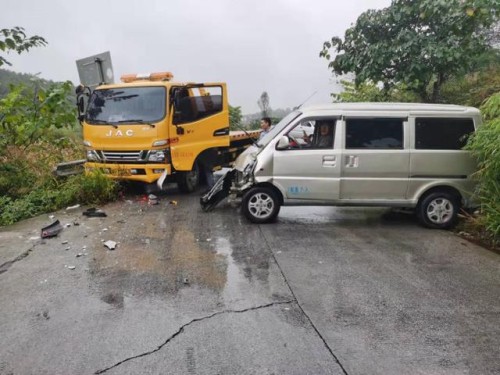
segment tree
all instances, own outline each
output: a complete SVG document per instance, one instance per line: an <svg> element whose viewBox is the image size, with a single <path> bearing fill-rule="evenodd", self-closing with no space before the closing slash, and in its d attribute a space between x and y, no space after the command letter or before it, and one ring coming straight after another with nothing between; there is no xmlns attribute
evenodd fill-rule
<svg viewBox="0 0 500 375"><path fill-rule="evenodd" d="M269 117L270 115L269 96L267 92L265 90L261 95L257 103L261 111L262 117Z"/></svg>
<svg viewBox="0 0 500 375"><path fill-rule="evenodd" d="M344 40L336 36L324 43L320 56L330 61L328 66L337 74L354 72L356 85L369 80L376 83L381 82L384 91L400 83L417 93L423 102L434 102L438 100L441 87L452 74L469 72L474 62L473 57L489 49L487 34L488 28L497 21L500 11L500 0L393 0L391 6L380 10L368 10L358 18L356 24L345 32ZM332 54L336 54L332 61Z"/></svg>
<svg viewBox="0 0 500 375"><path fill-rule="evenodd" d="M241 106L235 107L229 105L229 113L230 129L236 129L241 128L242 118Z"/></svg>
<svg viewBox="0 0 500 375"><path fill-rule="evenodd" d="M11 51L15 51L19 54L27 51L31 48L41 46L45 46L47 43L45 39L37 35L29 37L28 38L24 31L24 28L20 27L15 27L11 29L0 29L0 51L8 53ZM2 56L0 56L0 66L5 64L10 66L13 65Z"/></svg>

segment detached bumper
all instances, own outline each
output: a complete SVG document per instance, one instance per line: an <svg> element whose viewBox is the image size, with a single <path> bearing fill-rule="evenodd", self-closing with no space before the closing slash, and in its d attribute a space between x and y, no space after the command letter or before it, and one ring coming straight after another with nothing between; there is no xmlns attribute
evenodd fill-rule
<svg viewBox="0 0 500 375"><path fill-rule="evenodd" d="M90 171L94 169L99 169L102 171L112 179L138 181L148 183L152 183L158 180L166 170L167 175L171 175L171 166L164 164L111 164L87 162L85 165L85 170Z"/></svg>

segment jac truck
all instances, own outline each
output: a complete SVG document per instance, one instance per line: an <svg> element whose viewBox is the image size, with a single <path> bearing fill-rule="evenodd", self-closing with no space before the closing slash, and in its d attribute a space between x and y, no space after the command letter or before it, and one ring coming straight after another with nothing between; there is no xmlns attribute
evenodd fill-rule
<svg viewBox="0 0 500 375"><path fill-rule="evenodd" d="M243 150L250 145L259 136L259 132L229 131L229 109L226 83L188 83L174 82L171 72L122 75L120 84L101 84L93 90L81 84L76 90L79 119L83 127L83 142L86 149L85 170L99 169L114 179L138 181L147 184L155 184L162 188L166 182L177 182L179 189L183 192L191 192L196 189L202 177L201 171L230 165Z"/></svg>

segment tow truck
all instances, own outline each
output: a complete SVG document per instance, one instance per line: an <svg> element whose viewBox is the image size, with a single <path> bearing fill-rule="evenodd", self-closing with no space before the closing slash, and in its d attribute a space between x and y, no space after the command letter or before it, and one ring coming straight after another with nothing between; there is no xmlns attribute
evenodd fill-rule
<svg viewBox="0 0 500 375"><path fill-rule="evenodd" d="M229 131L229 109L226 83L216 82L206 83L174 82L172 72L160 72L147 74L127 74L121 76L121 83L98 85L93 91L89 86L79 85L76 90L79 121L83 127L83 141L86 151L85 171L99 169L113 179L137 181L163 188L166 182L176 182L181 192L191 192L197 189L202 177L200 173L202 168L217 169L231 164L241 152L257 139L260 131Z"/></svg>

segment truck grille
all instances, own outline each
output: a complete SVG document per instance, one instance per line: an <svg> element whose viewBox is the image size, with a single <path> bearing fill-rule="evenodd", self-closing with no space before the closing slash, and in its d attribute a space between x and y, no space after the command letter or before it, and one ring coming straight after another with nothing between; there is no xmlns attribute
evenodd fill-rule
<svg viewBox="0 0 500 375"><path fill-rule="evenodd" d="M130 163L145 162L147 155L147 151L97 151L97 153L102 161L102 162L119 163Z"/></svg>

